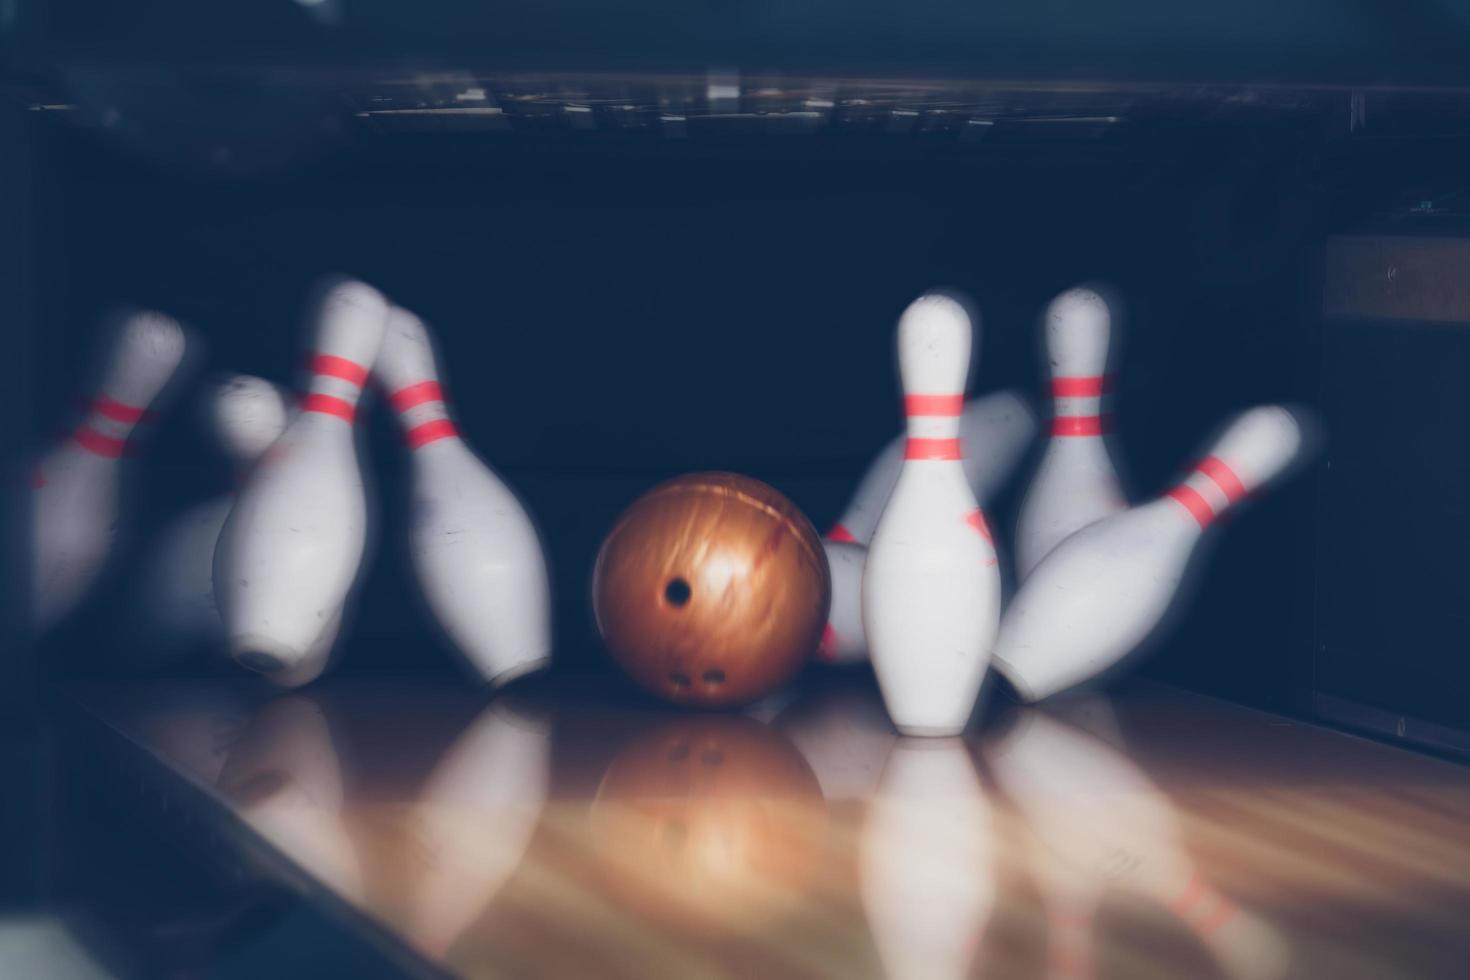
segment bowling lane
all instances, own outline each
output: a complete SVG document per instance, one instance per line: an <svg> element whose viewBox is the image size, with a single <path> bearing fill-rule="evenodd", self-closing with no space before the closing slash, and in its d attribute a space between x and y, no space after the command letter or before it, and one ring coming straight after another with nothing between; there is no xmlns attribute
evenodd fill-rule
<svg viewBox="0 0 1470 980"><path fill-rule="evenodd" d="M159 793L201 800L177 846L284 879L387 955L463 976L1079 977L1370 978L1459 976L1470 950L1470 768L1141 682L1040 710L993 707L965 739L898 739L868 675L862 670L811 677L794 695L741 714L695 714L622 703L550 676L491 700L446 682L339 680L281 696L205 681L71 691L66 702L129 767L154 770Z"/></svg>

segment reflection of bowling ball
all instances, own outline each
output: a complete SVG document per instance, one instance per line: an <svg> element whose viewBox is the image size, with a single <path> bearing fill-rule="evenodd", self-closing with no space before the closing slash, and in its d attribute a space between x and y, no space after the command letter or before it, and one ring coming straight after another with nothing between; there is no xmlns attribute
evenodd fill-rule
<svg viewBox="0 0 1470 980"><path fill-rule="evenodd" d="M745 717L682 718L637 738L615 758L604 777L590 811L595 847L612 873L609 881L618 898L667 926L706 935L741 931L794 911L813 882L825 838L826 808L817 781L800 754L776 732Z"/></svg>
<svg viewBox="0 0 1470 980"><path fill-rule="evenodd" d="M697 473L669 480L637 499L618 520L599 550L593 586L597 623L614 658L640 685L676 703L719 708L751 701L775 689L793 675L816 646L826 620L830 591L826 560L813 527L788 499L763 482L731 473Z"/></svg>

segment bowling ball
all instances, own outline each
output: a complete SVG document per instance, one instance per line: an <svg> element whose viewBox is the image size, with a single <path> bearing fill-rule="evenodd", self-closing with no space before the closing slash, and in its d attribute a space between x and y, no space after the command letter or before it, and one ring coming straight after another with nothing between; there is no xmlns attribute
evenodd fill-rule
<svg viewBox="0 0 1470 980"><path fill-rule="evenodd" d="M715 937L753 930L796 913L810 900L820 878L830 836L828 812L816 778L800 753L782 735L750 718L735 716L684 717L639 734L616 756L603 777L589 813L593 845L603 864L605 887L622 903L664 926L699 937Z"/></svg>
<svg viewBox="0 0 1470 980"><path fill-rule="evenodd" d="M675 703L714 708L743 704L771 692L795 674L817 645L827 618L831 588L825 556L813 526L788 499L765 483L738 474L711 472L680 476L656 487L635 501L616 522L600 549L594 573L593 594L596 621L609 650L626 672L644 688Z"/></svg>

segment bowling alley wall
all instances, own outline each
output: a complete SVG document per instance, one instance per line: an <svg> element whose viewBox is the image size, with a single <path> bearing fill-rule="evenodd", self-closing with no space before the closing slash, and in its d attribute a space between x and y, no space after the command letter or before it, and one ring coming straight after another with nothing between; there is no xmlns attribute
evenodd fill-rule
<svg viewBox="0 0 1470 980"><path fill-rule="evenodd" d="M556 669L597 684L618 684L590 618L589 584L595 551L615 516L656 481L701 468L739 471L774 485L824 531L837 517L873 455L900 429L893 323L910 299L934 286L961 290L980 310L978 356L969 395L1019 388L1046 417L1038 316L1055 293L1082 282L1104 282L1121 301L1113 428L1131 499L1157 495L1235 411L1278 401L1316 408L1325 436L1312 463L1227 521L1187 610L1142 673L1197 690L1297 714L1313 713L1323 535L1350 531L1321 523L1323 480L1339 440L1354 441L1324 404L1323 264L1332 235L1404 225L1454 174L1454 152L1346 139L1298 119L1161 114L1090 133L972 143L870 132L793 137L732 134L680 141L596 131L388 133L355 127L309 158L244 173L137 147L98 128L31 113L5 124L23 129L33 153L28 196L9 205L32 229L6 366L32 451L67 426L76 397L86 390L103 315L119 306L155 307L180 318L197 342L188 371L139 454L122 559L80 612L30 650L46 675L154 675L193 668L159 663L135 638L129 568L140 544L186 507L230 488L232 475L198 418L199 383L223 370L294 384L310 290L325 273L361 276L437 330L451 403L468 438L522 496L547 543L556 598ZM340 675L446 673L461 669L430 628L413 591L406 547L407 456L391 415L376 392L363 412L376 525L366 582L336 670ZM1379 332L1374 355L1353 354L1358 415L1412 388L1414 372L1452 355L1426 335L1410 350ZM1417 498L1407 485L1357 545L1333 549L1333 562L1375 561L1375 542ZM1007 540L1040 440L988 512ZM1417 642L1464 646L1447 625L1421 622ZM1440 667L1440 680L1465 682L1464 665Z"/></svg>

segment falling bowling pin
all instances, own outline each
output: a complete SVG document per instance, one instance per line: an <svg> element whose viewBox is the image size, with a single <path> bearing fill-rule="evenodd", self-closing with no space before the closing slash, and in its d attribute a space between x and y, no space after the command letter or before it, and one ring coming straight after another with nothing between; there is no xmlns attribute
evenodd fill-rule
<svg viewBox="0 0 1470 980"><path fill-rule="evenodd" d="M887 710L899 731L907 735L954 736L966 726L985 669L1000 615L1000 581L989 529L965 476L959 426L972 342L971 320L961 303L945 295L930 294L918 298L902 315L898 329L898 351L907 422L905 458L897 482L874 532L862 583L862 615L871 656Z"/></svg>
<svg viewBox="0 0 1470 980"><path fill-rule="evenodd" d="M450 639L485 679L497 687L548 664L551 654L551 606L548 569L534 524L514 493L470 449L449 416L429 334L423 323L411 313L395 307L390 313L386 337L376 371L405 430L413 461L410 549L423 594Z"/></svg>
<svg viewBox="0 0 1470 980"><path fill-rule="evenodd" d="M982 507L994 499L1029 446L1037 428L1035 415L1022 397L1014 391L1002 391L973 399L964 405L959 422L961 439L967 452L962 463L967 481ZM906 438L901 435L894 438L870 464L846 510L826 536L829 541L866 545L870 543L874 529L898 478L904 459Z"/></svg>
<svg viewBox="0 0 1470 980"><path fill-rule="evenodd" d="M321 639L337 625L360 569L367 539L367 500L355 439L354 420L361 391L381 346L388 308L380 293L361 282L343 281L326 292L317 324L306 394L297 413L248 480L222 530L215 556L214 581L228 646L236 662L286 683L302 683L321 671Z"/></svg>
<svg viewBox="0 0 1470 980"><path fill-rule="evenodd" d="M1095 676L1137 648L1164 618L1177 595L1191 557L1204 532L1223 511L1282 471L1298 455L1303 434L1297 418L1284 407L1270 406L1248 410L1233 421L1210 453L1182 482L1157 499L1076 531L1041 561L1021 587L1007 609L994 647L994 665L1025 701L1036 701Z"/></svg>
<svg viewBox="0 0 1470 980"><path fill-rule="evenodd" d="M1116 467L1106 439L1107 417L1101 409L1108 385L1107 365L1112 326L1109 308L1102 296L1087 288L1076 288L1061 294L1049 305L1044 322L1053 409L1050 440L1026 494L1018 518L1015 546L1018 577L1024 579L1045 555L1076 530L1124 510L1126 504Z"/></svg>
<svg viewBox="0 0 1470 980"><path fill-rule="evenodd" d="M190 509L165 530L145 569L144 597L150 626L159 644L176 645L215 639L223 634L213 586L213 558L219 534L234 502L235 493L227 493ZM210 385L203 396L207 428L235 468L237 484L244 480L250 468L280 435L287 422L287 405L279 388L262 378L232 374Z"/></svg>
<svg viewBox="0 0 1470 980"><path fill-rule="evenodd" d="M136 312L123 320L99 390L81 424L40 462L33 477L32 580L34 618L38 629L45 629L71 610L96 580L115 544L120 514L120 463L129 439L183 361L186 345L184 330L173 319L155 312Z"/></svg>

